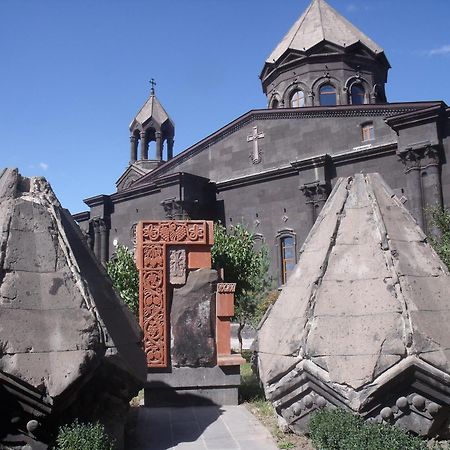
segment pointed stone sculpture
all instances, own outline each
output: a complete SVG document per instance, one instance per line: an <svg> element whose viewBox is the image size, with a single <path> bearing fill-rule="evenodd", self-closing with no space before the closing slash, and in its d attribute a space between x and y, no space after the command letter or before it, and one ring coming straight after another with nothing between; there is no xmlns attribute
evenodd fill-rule
<svg viewBox="0 0 450 450"><path fill-rule="evenodd" d="M12 447L27 445L34 449L46 448L59 424L75 419L102 422L121 448L125 420L130 400L142 385L146 375L145 356L141 348L141 330L128 309L116 295L104 269L87 246L79 229L68 211L63 209L45 178L23 178L16 169L0 169L0 399L2 406L0 414L0 443Z"/></svg>
<svg viewBox="0 0 450 450"><path fill-rule="evenodd" d="M371 420L391 423L420 435L435 435L445 429L450 407L450 273L431 247L421 229L378 174L360 175L339 179L300 252L299 262L259 331L259 371L268 398L272 401L277 412L295 433L307 432L310 415L319 408L344 408Z"/></svg>

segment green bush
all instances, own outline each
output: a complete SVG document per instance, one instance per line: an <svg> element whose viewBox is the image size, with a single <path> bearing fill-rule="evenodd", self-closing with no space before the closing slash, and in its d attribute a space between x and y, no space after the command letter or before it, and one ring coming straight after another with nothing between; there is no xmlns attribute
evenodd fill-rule
<svg viewBox="0 0 450 450"><path fill-rule="evenodd" d="M442 260L450 270L450 210L445 208L444 209L437 207L432 207L427 210L427 216L429 224L435 231L435 235L430 235L430 240L432 245Z"/></svg>
<svg viewBox="0 0 450 450"><path fill-rule="evenodd" d="M310 436L315 447L321 450L427 450L427 443L418 438L407 434L401 430L393 426L382 424L378 424L365 422L362 418L349 412L339 409L333 410L321 410L313 415L310 422Z"/></svg>
<svg viewBox="0 0 450 450"><path fill-rule="evenodd" d="M56 450L113 450L114 446L113 443L105 431L103 425L96 423L80 423L77 419L73 423L60 427L56 441L57 445Z"/></svg>
<svg viewBox="0 0 450 450"><path fill-rule="evenodd" d="M116 250L116 256L106 264L107 271L113 283L114 288L116 289L126 304L137 318L139 317L139 273L135 263L133 253L125 246L119 245Z"/></svg>

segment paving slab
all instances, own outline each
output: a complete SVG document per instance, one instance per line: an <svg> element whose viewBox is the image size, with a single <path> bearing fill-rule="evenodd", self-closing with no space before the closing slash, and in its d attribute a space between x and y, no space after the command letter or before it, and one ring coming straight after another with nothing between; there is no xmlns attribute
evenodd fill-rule
<svg viewBox="0 0 450 450"><path fill-rule="evenodd" d="M237 406L209 406L187 407L170 407L156 408L140 407L138 412L134 443L130 450L167 450L171 449L184 450L240 450L250 450L254 449L263 450L277 450L278 448L269 432L248 410L244 405Z"/></svg>

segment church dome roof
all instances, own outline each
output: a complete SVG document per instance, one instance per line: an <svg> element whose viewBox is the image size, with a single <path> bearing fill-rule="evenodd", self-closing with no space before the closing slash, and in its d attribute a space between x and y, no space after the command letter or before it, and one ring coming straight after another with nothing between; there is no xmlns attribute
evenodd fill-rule
<svg viewBox="0 0 450 450"><path fill-rule="evenodd" d="M150 96L137 114L130 125L130 129L138 124L144 126L151 120L156 125L160 127L168 121L173 127L174 124L154 93L153 89Z"/></svg>
<svg viewBox="0 0 450 450"><path fill-rule="evenodd" d="M335 44L342 47L347 47L359 42L363 43L371 51L376 54L382 53L384 50L330 6L325 0L313 0L309 6L266 60L267 63L275 63L288 49L302 51L306 51L318 44L325 41Z"/></svg>

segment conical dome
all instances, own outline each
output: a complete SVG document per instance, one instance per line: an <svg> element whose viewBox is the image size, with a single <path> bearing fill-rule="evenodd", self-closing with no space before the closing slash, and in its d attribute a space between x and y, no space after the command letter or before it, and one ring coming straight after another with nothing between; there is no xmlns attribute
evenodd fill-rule
<svg viewBox="0 0 450 450"><path fill-rule="evenodd" d="M371 103L385 103L386 99L384 86L387 80L387 73L390 66L382 48L335 10L324 0L313 0L306 10L295 23L267 58L260 76L264 93L268 96L269 107L274 108L291 107L326 106ZM332 92L334 100L330 103L321 98L321 89L325 85L328 92Z"/></svg>
<svg viewBox="0 0 450 450"><path fill-rule="evenodd" d="M420 434L436 433L450 405L450 397L441 393L450 389L450 331L448 324L450 317L450 274L429 244L425 236L412 217L377 174L340 179L335 187L301 250L298 265L259 331L259 369L268 397L272 399L277 410L295 431L305 431L310 415L315 409L326 406L342 407L379 421L389 421Z"/></svg>
<svg viewBox="0 0 450 450"><path fill-rule="evenodd" d="M379 53L383 52L383 48L377 44L336 11L324 0L313 0L307 9L295 23L267 59L267 62L275 62L283 55L286 50L291 49L301 51L307 51L321 42L326 41L337 45L341 47L348 47L358 42L360 42L374 53Z"/></svg>

